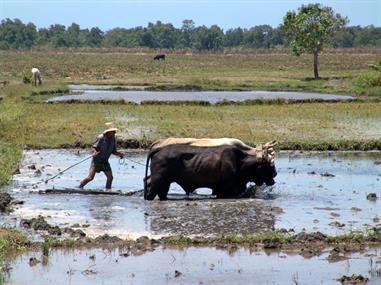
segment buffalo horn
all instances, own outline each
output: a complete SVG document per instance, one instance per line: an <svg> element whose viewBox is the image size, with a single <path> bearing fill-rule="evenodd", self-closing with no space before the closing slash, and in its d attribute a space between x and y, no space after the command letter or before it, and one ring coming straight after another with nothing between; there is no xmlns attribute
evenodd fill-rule
<svg viewBox="0 0 381 285"><path fill-rule="evenodd" d="M256 149L256 158L260 161L264 160L263 159L263 146L262 144L258 144L255 149Z"/></svg>
<svg viewBox="0 0 381 285"><path fill-rule="evenodd" d="M268 147L274 147L276 144L277 146L277 144L276 140L272 140L274 141L268 142L265 144L265 148L266 147L270 148Z"/></svg>

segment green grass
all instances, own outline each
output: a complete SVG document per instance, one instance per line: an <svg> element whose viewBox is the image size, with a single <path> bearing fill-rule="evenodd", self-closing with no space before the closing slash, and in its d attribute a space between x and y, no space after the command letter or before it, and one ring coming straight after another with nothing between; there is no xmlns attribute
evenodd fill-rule
<svg viewBox="0 0 381 285"><path fill-rule="evenodd" d="M21 102L19 107L27 109L21 118L25 124L14 124L14 127L0 129L0 134L7 142L16 141L21 145L37 148L90 145L97 134L103 130L105 121L114 121L120 130L119 134L121 141L130 139L151 141L171 136L180 137L237 137L250 145L275 139L280 143L281 148L300 149L361 149L362 145L365 150L380 146L381 129L377 126L381 123L381 103L325 103L261 105L189 106L146 105L136 106L132 105L70 104L29 104Z"/></svg>
<svg viewBox="0 0 381 285"><path fill-rule="evenodd" d="M114 121L120 130L119 135L121 141L131 140L150 141L171 136L182 137L236 137L251 145L276 139L281 149L314 149L318 150L331 149L380 149L381 130L379 126L381 122L381 102L345 102L331 103L269 104L205 106L201 105L152 105L104 104L86 103L76 104L62 103L58 104L30 103L17 97L10 97L0 102L0 141L14 145L42 148L69 146L89 146L94 140L96 135L103 130L105 121Z"/></svg>
<svg viewBox="0 0 381 285"><path fill-rule="evenodd" d="M0 185L5 184L16 169L23 147L46 148L89 146L103 129L105 121L114 121L120 130L118 134L121 141L131 140L145 142L171 136L182 137L236 137L251 145L276 139L281 149L325 150L329 149L352 150L381 149L381 102L376 99L353 102L316 102L287 104L283 101L267 103L258 101L239 104L227 104L211 105L192 102L171 104L146 104L140 105L91 103L71 104L67 103L47 104L41 102L51 95L68 92L65 82L110 84L152 85L156 89L190 88L199 89L234 90L298 90L376 96L381 96L380 78L378 73L368 71L368 65L380 59L381 51L371 52L349 52L337 53L333 51L322 54L320 58L320 80L309 80L312 73L312 62L310 56L294 57L285 53L199 54L170 54L165 62L152 61L152 54L44 51L0 52L0 80L10 80L10 85L0 88L0 123ZM216 239L173 237L166 239L168 245L209 245L221 242L227 244L278 243L292 243L292 237L275 232L240 235L229 234ZM27 239L15 230L0 229L0 268L4 256L13 250L22 249L28 245ZM381 242L380 232L375 230L367 233L353 233L324 239L327 244L351 242ZM29 74L31 66L35 64L36 57L42 70L44 85L35 87L21 83L24 74ZM73 240L62 242L51 238L44 243L45 248L63 245L74 248L81 245ZM97 80L102 76L106 76L107 80Z"/></svg>
<svg viewBox="0 0 381 285"><path fill-rule="evenodd" d="M12 85L0 89L0 96L4 98L4 99L0 101L0 186L7 182L11 174L17 169L18 163L21 157L22 148L27 142L28 136L30 129L28 125L28 116L31 111L30 104L27 103L27 99L38 93L47 93L61 91L65 89L65 84L48 84L38 87L33 87L29 85L22 84ZM44 113L43 109L38 112ZM40 114L34 114L38 116Z"/></svg>
<svg viewBox="0 0 381 285"><path fill-rule="evenodd" d="M120 129L119 136L120 141L134 141L147 142L171 136L182 137L236 137L251 145L276 139L281 149L325 150L329 149L356 150L381 149L381 103L377 100L362 102L347 102L335 103L319 102L288 104L283 101L267 103L258 101L239 104L222 103L216 106L199 102L177 103L165 105L148 103L140 105L87 103L75 104L46 104L40 103L51 95L68 92L65 82L91 82L101 84L121 83L151 85L155 89L165 89L178 88L244 90L262 89L275 90L301 90L369 95L380 95L379 78L377 73L368 70L368 65L377 61L381 55L381 50L329 50L321 55L319 62L322 79L316 81L310 79L312 61L310 56L295 57L285 52L260 53L255 50L229 54L170 54L165 62L153 61L150 53L109 52L105 53L95 49L89 52L48 51L0 51L0 80L11 80L8 86L0 87L0 96L4 98L0 104L0 185L6 182L10 174L15 170L23 148L88 147L94 140L96 135L103 130L105 121L114 121ZM30 74L30 68L35 62L37 57L43 76L43 85L35 87L21 83L23 76ZM105 80L96 79L105 76Z"/></svg>
<svg viewBox="0 0 381 285"><path fill-rule="evenodd" d="M4 280L3 279L3 271L6 271L7 267L4 264L4 258L9 256L11 254L15 254L20 251L26 249L30 244L27 238L18 231L14 229L0 228L0 284L3 284Z"/></svg>
<svg viewBox="0 0 381 285"><path fill-rule="evenodd" d="M300 243L309 243L320 242L324 243L326 247L337 244L356 243L374 245L380 245L381 241L381 230L374 228L365 232L351 232L346 234L331 236L322 235L320 239L315 239L316 234L312 233L310 234L306 233L304 238L299 238L297 233L293 235L282 233L275 231L258 233L236 234L233 233L216 237L207 237L209 238L197 237L191 238L183 236L174 236L163 238L165 244L172 246L213 245L225 244L248 245L272 243L280 247L285 244L290 248L300 248ZM311 242L309 238L309 237L311 237Z"/></svg>
<svg viewBox="0 0 381 285"><path fill-rule="evenodd" d="M61 82L51 81L47 81L42 85L38 85L35 87L31 84L23 84L20 82L12 82L11 84L4 87L0 88L0 96L7 98L11 97L14 98L30 99L31 96L35 97L37 96L56 95L61 93L65 93L70 92L66 84Z"/></svg>
<svg viewBox="0 0 381 285"><path fill-rule="evenodd" d="M0 185L2 185L7 182L12 173L16 170L19 161L21 157L21 149L17 146L8 143L4 143L0 141Z"/></svg>
<svg viewBox="0 0 381 285"><path fill-rule="evenodd" d="M374 243L378 244L381 243L381 230L377 228L373 228L363 232L350 232L345 234L334 236L328 236L325 241L329 244L338 244L342 243L347 242L366 243L364 242Z"/></svg>
<svg viewBox="0 0 381 285"><path fill-rule="evenodd" d="M30 243L26 237L18 231L14 229L2 228L0 228L0 257L3 257L12 250L19 250L23 249L27 246L31 244Z"/></svg>
<svg viewBox="0 0 381 285"><path fill-rule="evenodd" d="M110 119L114 120L128 137L134 134L133 130L137 128L150 140L171 136L182 137L236 137L250 144L276 139L283 146L288 146L292 148L303 148L309 145L315 148L320 145L333 146L345 148L356 142L362 143L379 141L381 134L377 125L381 122L381 103L311 103L310 104L233 106L235 105L217 106L115 106L110 105L104 106L105 111L111 115Z"/></svg>
<svg viewBox="0 0 381 285"><path fill-rule="evenodd" d="M227 54L219 53L192 53L188 54L172 53L168 54L165 62L152 61L153 53L123 52L103 52L102 50L78 51L47 50L43 51L0 51L0 61L2 65L0 72L0 79L15 82L21 82L23 75L30 73L30 67L34 65L37 59L44 80L106 84L151 85L160 88L169 88L190 85L197 88L221 90L304 90L322 92L367 95L380 95L380 88L374 87L366 88L356 82L358 75L369 70L369 64L375 63L381 56L381 49L353 50L349 49L333 50L328 49L319 56L319 66L321 81L309 80L313 77L312 56L308 55L296 57L285 51L277 51L262 53L255 50L249 50L238 53Z"/></svg>

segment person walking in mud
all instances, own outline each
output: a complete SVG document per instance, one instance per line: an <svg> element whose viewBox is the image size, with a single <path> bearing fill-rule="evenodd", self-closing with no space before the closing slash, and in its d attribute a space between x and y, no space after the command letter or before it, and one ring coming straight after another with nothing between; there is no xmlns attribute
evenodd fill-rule
<svg viewBox="0 0 381 285"><path fill-rule="evenodd" d="M123 159L124 154L116 150L117 145L115 135L118 129L114 127L113 122L109 122L104 125L106 125L106 130L102 134L98 136L96 142L91 146L92 154L93 158L91 163L88 176L80 182L79 188L83 189L85 185L94 179L95 174L103 171L107 178L106 185L106 189L111 189L113 178L112 170L110 164L108 160L111 155L112 154L116 155Z"/></svg>

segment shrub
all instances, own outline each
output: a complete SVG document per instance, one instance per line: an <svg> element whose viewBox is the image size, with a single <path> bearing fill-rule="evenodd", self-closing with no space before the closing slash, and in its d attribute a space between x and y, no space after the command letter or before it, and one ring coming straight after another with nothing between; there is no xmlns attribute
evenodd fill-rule
<svg viewBox="0 0 381 285"><path fill-rule="evenodd" d="M24 84L30 84L32 82L31 77L24 74L23 77L22 81L23 81Z"/></svg>
<svg viewBox="0 0 381 285"><path fill-rule="evenodd" d="M370 64L369 67L374 70L377 71L381 72L381 60L380 60L374 64Z"/></svg>
<svg viewBox="0 0 381 285"><path fill-rule="evenodd" d="M376 73L372 72L374 73L367 73L361 74L358 78L358 84L364 87L381 87L381 73Z"/></svg>

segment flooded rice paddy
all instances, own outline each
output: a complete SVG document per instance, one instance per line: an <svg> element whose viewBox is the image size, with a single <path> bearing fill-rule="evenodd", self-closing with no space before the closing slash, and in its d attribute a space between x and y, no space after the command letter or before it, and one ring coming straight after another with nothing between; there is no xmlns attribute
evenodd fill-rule
<svg viewBox="0 0 381 285"><path fill-rule="evenodd" d="M122 101L140 104L145 101L199 101L208 102L212 104L225 101L241 102L249 100L274 100L278 99L293 100L325 100L330 101L351 100L355 97L349 96L318 93L298 92L256 91L150 91L144 90L145 86L128 86L90 85L85 84L81 85L70 85L71 90L77 94L71 94L54 97L46 102L73 101ZM114 90L119 88L124 90Z"/></svg>
<svg viewBox="0 0 381 285"><path fill-rule="evenodd" d="M380 274L381 264L380 249L369 249L362 253L349 254L347 259L335 262L327 261L328 252L324 252L320 255L307 259L289 252L268 252L252 250L243 247L227 250L213 248L193 247L178 249L159 247L151 251L141 254L133 254L127 250L122 248L110 250L100 249L92 249L71 251L65 250L55 250L51 252L47 261L29 265L31 257L41 261L41 252L29 252L16 258L9 263L12 269L6 279L7 284L27 285L64 284L180 284L291 284L341 284L338 279L345 275L359 274L370 279L368 285L380 284L381 280Z"/></svg>
<svg viewBox="0 0 381 285"><path fill-rule="evenodd" d="M90 162L86 161L45 184L46 179L89 155L88 151L80 150L32 150L24 152L19 174L15 174L6 189L16 199L24 201L24 205L18 205L11 214L2 217L2 223L11 226L18 226L21 218L33 218L40 214L51 224L60 226L87 225L82 229L88 236L97 236L103 234L116 235L123 238L134 238L144 235L156 238L170 235L213 236L225 233L251 233L275 229L292 229L296 232L304 231L311 232L319 231L326 234L334 235L381 226L380 200L368 200L367 195L372 192L381 197L381 156L379 152L369 152L345 153L341 152L317 153L281 152L276 159L278 173L275 186L258 188L254 198L237 200L220 200L208 198L211 193L209 189L197 190L198 195L187 197L178 185L172 184L170 192L174 200L145 202L141 194L130 196L117 196L70 194L39 194L38 190L76 188L81 180L87 175ZM121 161L115 157L110 159L114 174L113 190L125 193L142 190L146 156L144 152L128 151L127 160ZM87 185L86 189L104 189L105 177L101 172Z"/></svg>
<svg viewBox="0 0 381 285"><path fill-rule="evenodd" d="M19 228L20 220L42 215L50 224L82 230L89 236L115 235L121 238L137 238L143 236L154 238L175 235L198 236L204 237L230 233L254 233L277 229L313 232L318 231L333 235L380 226L380 199L368 200L367 195L372 192L381 197L381 156L379 152L304 152L282 152L277 155L276 162L278 173L275 186L257 188L255 198L236 200L219 200L211 198L209 189L201 189L187 198L179 186L173 184L170 191L172 201L144 201L141 192L131 196L87 195L79 194L39 194L39 190L75 188L87 174L90 162L86 161L47 183L43 181L90 154L86 150L29 150L24 152L19 171L4 189L25 204L15 206L13 213L0 217L3 225ZM48 258L42 256L41 250L31 251L6 260L5 284L21 285L68 284L254 284L340 284L341 276L361 275L369 279L368 285L381 284L381 249L361 247L354 252L348 251L340 259L329 259L334 249L326 248L307 258L300 255L300 248L293 250L268 250L228 244L222 248L214 247L169 247L164 244L145 249L124 247L80 249L73 250L51 249ZM128 160L110 159L114 174L113 190L126 194L141 190L146 153L126 150ZM103 189L105 181L103 174L98 174L86 189ZM42 240L39 235L29 230L20 229L32 240Z"/></svg>

